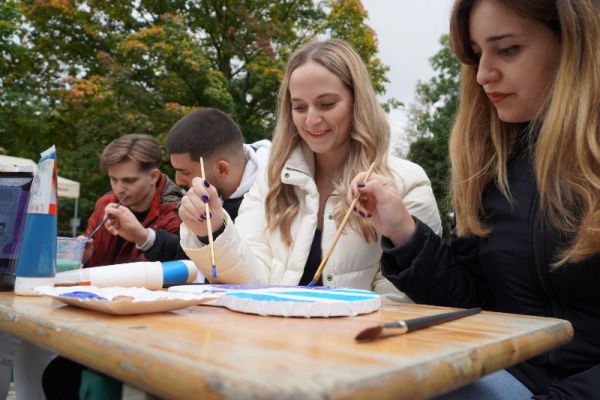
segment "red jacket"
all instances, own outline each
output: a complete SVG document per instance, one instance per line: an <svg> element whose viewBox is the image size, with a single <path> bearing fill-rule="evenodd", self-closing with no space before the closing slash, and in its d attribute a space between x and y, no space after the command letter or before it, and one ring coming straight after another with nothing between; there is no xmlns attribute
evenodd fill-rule
<svg viewBox="0 0 600 400"><path fill-rule="evenodd" d="M180 188L162 173L157 183L157 190L152 202L148 213L142 224L144 227L163 230L178 234L180 222L177 212L177 208L183 193ZM140 261L145 261L143 253L135 247L135 243L125 242L117 255L114 251L119 237L114 236L102 227L93 237L94 253L85 265L87 267L99 266ZM94 211L88 221L88 226L85 235L89 234L93 229L99 225L104 217L104 210L107 205L119 199L111 192L106 194L97 200Z"/></svg>

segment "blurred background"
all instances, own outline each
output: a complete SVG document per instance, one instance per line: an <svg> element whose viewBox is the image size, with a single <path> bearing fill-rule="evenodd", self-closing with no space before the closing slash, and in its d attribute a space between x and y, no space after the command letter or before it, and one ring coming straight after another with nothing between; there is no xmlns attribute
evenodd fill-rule
<svg viewBox="0 0 600 400"><path fill-rule="evenodd" d="M240 126L247 142L271 137L278 86L289 54L308 40L326 37L337 37L349 41L364 59L382 104L390 117L393 153L412 160L424 167L430 178L448 231L447 179L448 175L447 142L456 107L460 66L449 50L446 34L450 0L405 1L377 0L295 0L275 1L253 0L124 0L116 2L99 0L1 0L0 5L0 154L37 161L41 152L54 143L57 147L59 175L80 185L79 196L59 198L59 234L69 236L84 230L96 199L110 189L108 179L99 171L98 158L103 148L113 139L126 133L148 133L162 141L172 124L191 110L202 107L215 107L231 114ZM161 170L173 176L166 155Z"/></svg>

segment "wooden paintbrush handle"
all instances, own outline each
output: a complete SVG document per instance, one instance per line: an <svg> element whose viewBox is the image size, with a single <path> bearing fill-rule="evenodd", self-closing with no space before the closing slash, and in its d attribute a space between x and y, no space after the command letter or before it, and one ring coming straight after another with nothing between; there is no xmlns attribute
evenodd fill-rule
<svg viewBox="0 0 600 400"><path fill-rule="evenodd" d="M314 276L312 281L310 282L309 286L314 286L319 280L323 270L329 258L333 251L338 240L341 235L353 209L354 208L359 197L358 192L353 200L337 230L336 234L333 240L328 247L326 252L320 263ZM365 183L368 180L375 166L375 161L370 166L364 179Z"/></svg>

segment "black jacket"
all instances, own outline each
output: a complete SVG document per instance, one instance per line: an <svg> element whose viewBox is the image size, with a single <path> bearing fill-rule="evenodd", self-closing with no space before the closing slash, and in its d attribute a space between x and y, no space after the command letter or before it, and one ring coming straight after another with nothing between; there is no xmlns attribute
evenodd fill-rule
<svg viewBox="0 0 600 400"><path fill-rule="evenodd" d="M492 230L487 237L454 237L449 246L423 223L417 220L417 230L407 243L396 247L383 237L382 273L397 287L418 303L468 308L478 306L488 310L560 318L570 321L574 328L574 338L570 343L510 368L510 372L533 392L536 399L600 399L600 277L600 256L585 262L567 265L554 269L550 268L559 250L567 244L569 238L551 227L539 213L539 198L529 155L518 154L509 161L508 176L512 197L512 203L507 200L493 183L486 188L483 199L484 220Z"/></svg>
<svg viewBox="0 0 600 400"><path fill-rule="evenodd" d="M145 258L151 261L169 261L185 259L189 259L189 258L181 247L179 235L162 230L157 230L154 244L146 251L144 253ZM225 199L223 202L223 207L234 221L237 216L239 208L244 197L235 198Z"/></svg>

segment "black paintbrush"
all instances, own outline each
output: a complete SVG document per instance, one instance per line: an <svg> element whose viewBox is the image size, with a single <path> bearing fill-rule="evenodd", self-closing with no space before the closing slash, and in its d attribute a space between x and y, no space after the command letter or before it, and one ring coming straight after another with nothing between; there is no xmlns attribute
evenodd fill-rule
<svg viewBox="0 0 600 400"><path fill-rule="evenodd" d="M440 324L468 316L480 313L482 309L478 308L469 309L445 313L405 320L395 321L364 329L356 335L355 340L363 342L370 341L380 337L384 330L390 328L394 329L393 334L398 335Z"/></svg>
<svg viewBox="0 0 600 400"><path fill-rule="evenodd" d="M107 213L99 225L89 234L87 236L88 239L92 239L92 238L104 225L110 216ZM115 208L118 208L121 204L127 197L127 195L124 195L118 202Z"/></svg>

